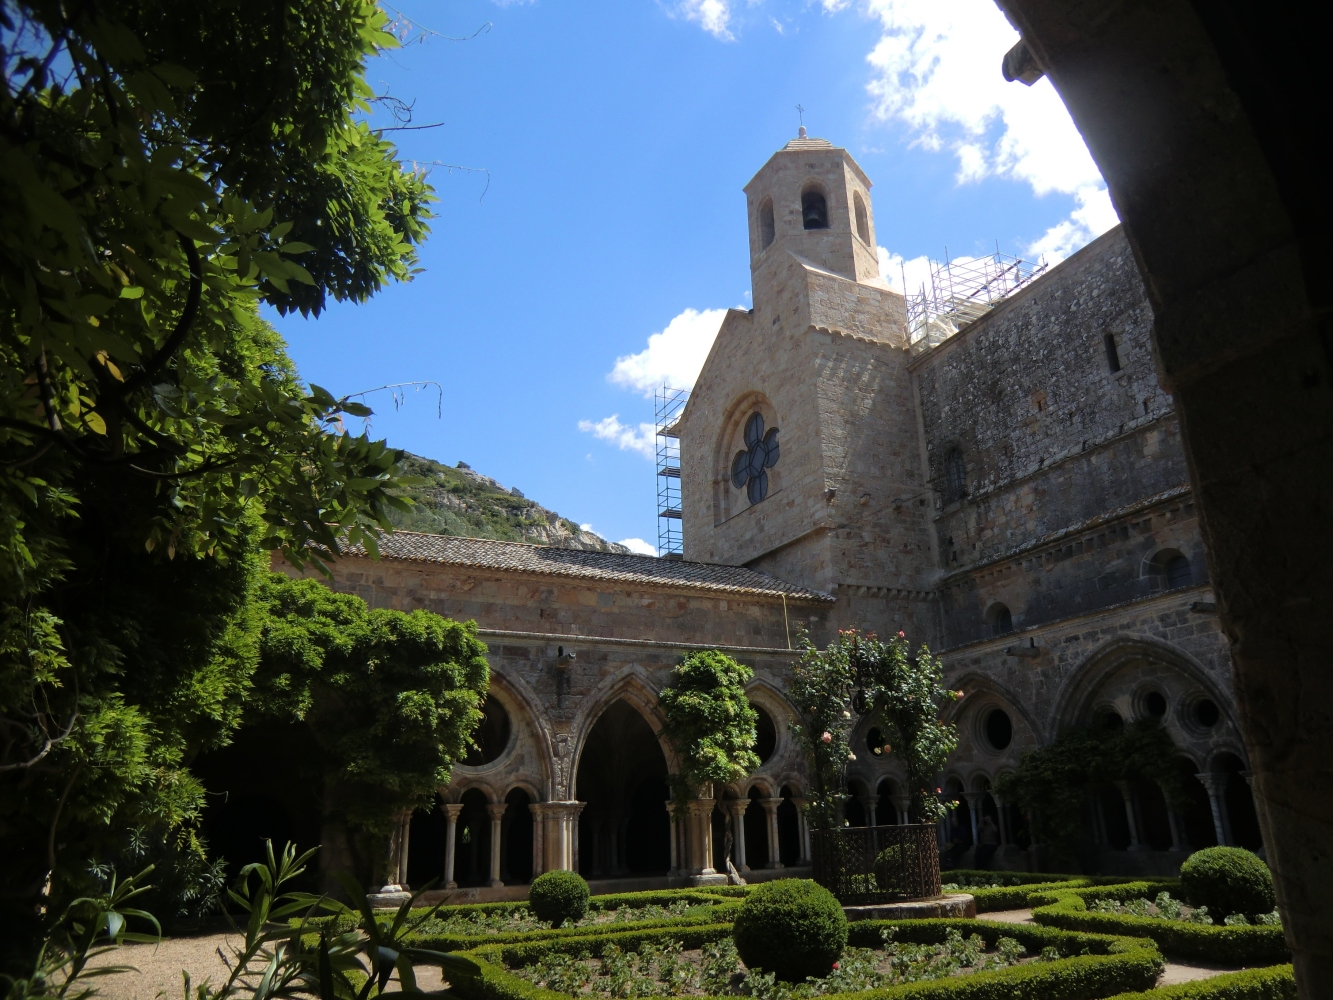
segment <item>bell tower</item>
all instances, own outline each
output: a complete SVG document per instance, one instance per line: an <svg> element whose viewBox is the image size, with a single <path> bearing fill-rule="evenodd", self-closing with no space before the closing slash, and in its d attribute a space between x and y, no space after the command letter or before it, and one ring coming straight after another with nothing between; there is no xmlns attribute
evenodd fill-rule
<svg viewBox="0 0 1333 1000"><path fill-rule="evenodd" d="M789 252L815 266L854 281L863 282L879 278L870 190L871 182L846 150L832 145L828 140L808 137L802 125L798 135L770 158L745 187L748 204L751 262L757 302L766 283L760 278L768 263Z"/></svg>

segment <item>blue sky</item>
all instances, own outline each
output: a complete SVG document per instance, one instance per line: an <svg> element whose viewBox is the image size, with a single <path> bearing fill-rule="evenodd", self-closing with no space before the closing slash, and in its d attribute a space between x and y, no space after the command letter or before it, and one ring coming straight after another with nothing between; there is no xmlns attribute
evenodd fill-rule
<svg viewBox="0 0 1333 1000"><path fill-rule="evenodd" d="M371 431L400 447L451 464L460 460L612 539L656 539L655 484L639 425L653 420L646 384L691 379L726 306L750 306L743 184L796 131L798 102L811 134L848 148L872 179L877 234L886 251L920 270L921 258L1004 250L1059 259L1116 222L1095 169L1047 80L1029 88L1002 81L999 60L1016 37L989 0L822 0L583 0L496 4L487 0L403 0L391 7L409 44L373 62L368 77L375 89L414 103L413 124L440 127L392 133L407 160L487 169L489 174L431 166L437 215L420 260L425 272L359 306L333 306L317 319L271 317L287 339L304 378L342 395L397 382L434 380L444 386L441 406L433 389L408 394L401 406L379 393Z"/></svg>

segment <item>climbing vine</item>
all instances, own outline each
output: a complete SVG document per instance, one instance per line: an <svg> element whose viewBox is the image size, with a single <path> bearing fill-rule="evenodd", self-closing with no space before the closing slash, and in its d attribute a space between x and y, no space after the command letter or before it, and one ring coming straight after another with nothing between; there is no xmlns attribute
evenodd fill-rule
<svg viewBox="0 0 1333 1000"><path fill-rule="evenodd" d="M815 788L809 811L812 824L821 830L834 827L848 762L855 759L849 744L854 712L879 717L887 735L887 752L895 754L904 766L909 792L909 818L916 823L937 821L944 808L933 792L934 778L958 743L956 727L939 719L946 705L962 695L943 687L943 663L923 645L913 657L903 631L884 642L874 634L841 629L836 640L821 652L802 634L802 656L794 669L790 693L800 718L792 727L810 759Z"/></svg>
<svg viewBox="0 0 1333 1000"><path fill-rule="evenodd" d="M689 654L674 672L673 684L662 691L659 699L666 719L663 734L680 754L680 771L671 777L675 812L683 816L687 800L698 794L699 787L708 783L724 784L740 780L758 768L761 762L756 752L758 714L746 697L744 685L754 677L751 669L719 651L712 650Z"/></svg>

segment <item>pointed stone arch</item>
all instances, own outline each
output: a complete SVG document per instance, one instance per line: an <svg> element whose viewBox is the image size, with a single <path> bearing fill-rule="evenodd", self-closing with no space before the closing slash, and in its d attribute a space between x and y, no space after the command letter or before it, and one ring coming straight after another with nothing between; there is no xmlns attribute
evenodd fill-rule
<svg viewBox="0 0 1333 1000"><path fill-rule="evenodd" d="M961 701L956 701L946 706L943 716L945 722L957 722L965 713L970 715L983 710L986 704L998 703L1025 726L1032 735L1036 745L1043 745L1056 735L1035 718L1015 692L993 678L976 672L968 672L950 682L966 692L966 697ZM975 707L979 701L984 705L980 711ZM997 751L1002 754L1008 751Z"/></svg>
<svg viewBox="0 0 1333 1000"><path fill-rule="evenodd" d="M1061 730L1084 719L1099 695L1103 684L1118 670L1138 660L1154 661L1177 671L1192 683L1198 686L1226 712L1231 699L1213 680L1203 666L1186 652L1158 640L1144 637L1118 637L1110 640L1095 649L1065 680L1055 698L1051 721L1050 738ZM1230 721L1234 728L1235 720L1231 716Z"/></svg>
<svg viewBox="0 0 1333 1000"><path fill-rule="evenodd" d="M606 710L617 701L625 701L640 713L656 735L670 771L679 772L680 759L676 749L664 735L666 720L660 706L660 692L644 669L636 664L606 679L584 698L569 729L570 757L570 786L571 790L589 733Z"/></svg>

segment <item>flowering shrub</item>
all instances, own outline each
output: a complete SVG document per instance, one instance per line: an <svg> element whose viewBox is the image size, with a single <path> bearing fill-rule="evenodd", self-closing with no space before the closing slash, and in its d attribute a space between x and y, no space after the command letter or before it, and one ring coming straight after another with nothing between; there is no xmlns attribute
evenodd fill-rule
<svg viewBox="0 0 1333 1000"><path fill-rule="evenodd" d="M931 791L933 778L958 743L956 727L939 720L945 705L962 697L964 693L943 687L943 665L923 644L914 657L903 632L885 642L870 634L851 629L839 631L837 640L821 652L802 634L802 656L794 669L790 695L801 720L791 727L809 755L814 784L809 813L815 829L834 828L848 762L856 758L848 743L854 723L852 710L880 718L886 737L886 753L896 753L906 771L909 790L908 814L913 823L936 822L944 808Z"/></svg>

